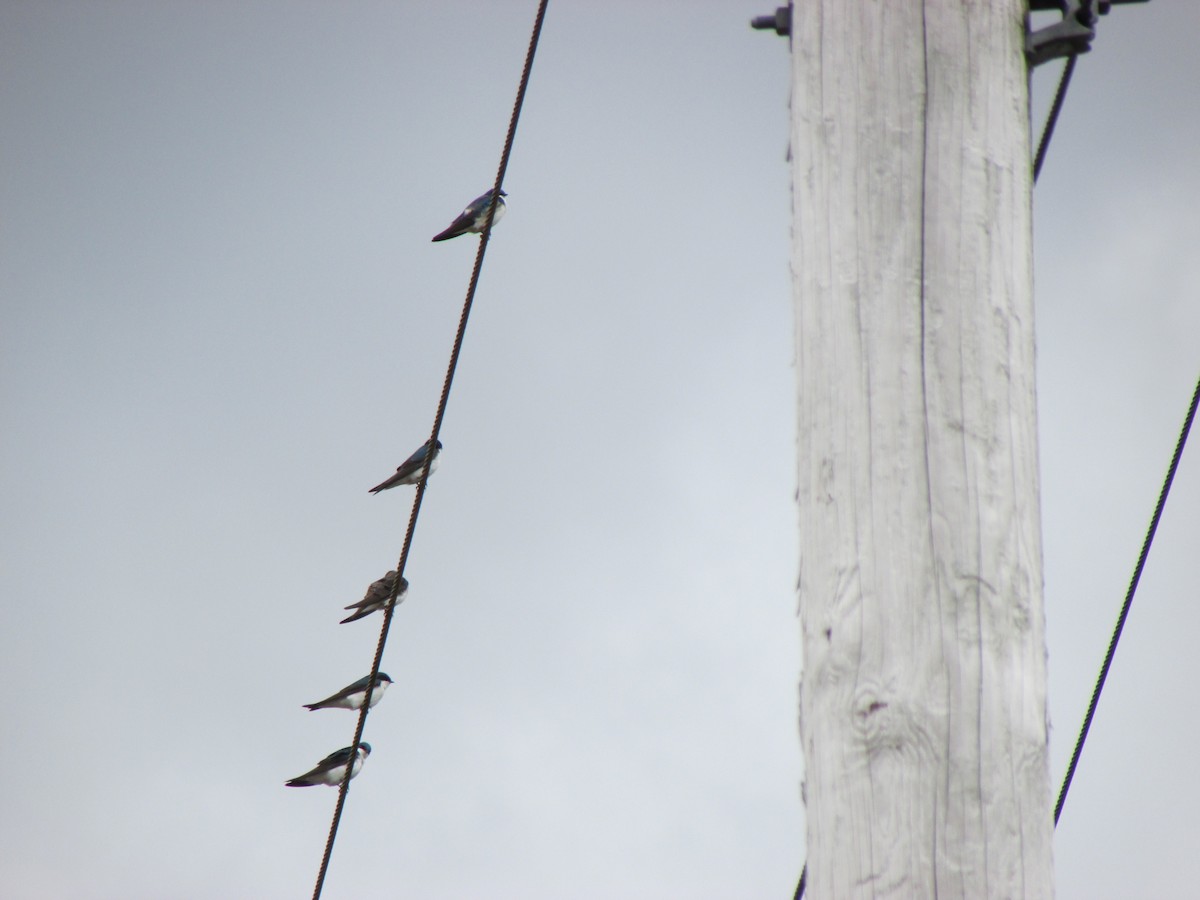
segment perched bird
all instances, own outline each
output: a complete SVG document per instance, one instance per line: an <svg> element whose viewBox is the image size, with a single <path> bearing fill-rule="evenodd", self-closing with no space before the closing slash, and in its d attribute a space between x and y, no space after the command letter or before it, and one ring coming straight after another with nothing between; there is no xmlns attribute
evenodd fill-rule
<svg viewBox="0 0 1200 900"><path fill-rule="evenodd" d="M421 480L430 441L426 441L423 445L398 467L394 475L369 490L370 493L377 493L397 486L414 484ZM439 439L429 465L429 473L430 477L435 472L438 464L438 458L443 445Z"/></svg>
<svg viewBox="0 0 1200 900"><path fill-rule="evenodd" d="M367 687L371 680L369 674L342 689L329 697L315 703L304 705L308 709L314 711L320 709L343 709L356 710L361 709L366 695ZM379 672L375 680L375 686L371 693L370 708L374 708L381 699L388 686L392 684L392 679L385 673Z"/></svg>
<svg viewBox="0 0 1200 900"><path fill-rule="evenodd" d="M484 229L494 193L490 190L471 202L455 220L444 230L432 238L433 242L444 241L468 233L481 233ZM498 203L493 218L493 224L498 223L504 214L506 207L503 197L507 196L506 191L500 190Z"/></svg>
<svg viewBox="0 0 1200 900"><path fill-rule="evenodd" d="M339 786L345 776L346 768L351 756L352 747L345 747L325 757L314 769L286 782L286 786L299 787L322 785ZM370 744L361 741L351 767L351 779L358 774L366 758L372 751Z"/></svg>
<svg viewBox="0 0 1200 900"><path fill-rule="evenodd" d="M355 610L350 615L338 624L344 624L362 618L387 606L396 582L397 574L396 570L392 570L369 586L362 600L344 607L348 610ZM397 605L406 599L409 583L406 578L401 578L396 600Z"/></svg>

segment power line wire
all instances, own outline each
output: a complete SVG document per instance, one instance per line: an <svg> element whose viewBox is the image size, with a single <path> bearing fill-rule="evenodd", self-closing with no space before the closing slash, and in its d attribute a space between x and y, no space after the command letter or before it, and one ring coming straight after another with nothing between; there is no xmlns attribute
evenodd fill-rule
<svg viewBox="0 0 1200 900"><path fill-rule="evenodd" d="M350 755L353 760L360 744L395 607L395 603L402 581L434 454L429 452L417 487L397 568L397 576L384 614L364 701L359 714ZM436 447L461 349L498 203L491 202L480 240L431 432L429 448ZM516 129L544 19L548 0L540 0L527 51L524 65L494 185L493 198L498 198L510 157ZM316 900L320 898L348 791L352 767L348 765L341 784L312 898Z"/></svg>
<svg viewBox="0 0 1200 900"><path fill-rule="evenodd" d="M1136 590L1169 492L1200 401L1200 378L1198 378L1187 413L1147 532L1097 680L1054 810L1054 824L1057 825L1086 739Z"/></svg>
<svg viewBox="0 0 1200 900"><path fill-rule="evenodd" d="M802 900L806 889L807 871L807 863L804 863L794 895L794 900Z"/></svg>
<svg viewBox="0 0 1200 900"><path fill-rule="evenodd" d="M1033 181L1036 182L1043 166L1053 132L1060 112L1064 102L1067 89L1077 61L1077 54L1071 54L1067 58L1056 92L1052 105L1047 117L1036 153L1033 168Z"/></svg>

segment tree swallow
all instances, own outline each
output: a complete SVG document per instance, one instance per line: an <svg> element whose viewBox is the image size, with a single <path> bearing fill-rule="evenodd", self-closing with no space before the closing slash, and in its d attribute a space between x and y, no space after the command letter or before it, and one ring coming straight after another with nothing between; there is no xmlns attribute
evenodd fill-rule
<svg viewBox="0 0 1200 900"><path fill-rule="evenodd" d="M362 618L387 606L395 585L397 574L396 570L391 570L386 575L369 586L363 599L356 603L346 606L345 610L355 610L350 615L338 624L344 624ZM406 578L402 578L396 601L397 605L406 599L409 583Z"/></svg>
<svg viewBox="0 0 1200 900"><path fill-rule="evenodd" d="M369 490L370 493L377 493L401 485L415 484L421 480L430 441L426 441L423 445L398 467L394 475ZM439 439L436 444L436 448L429 466L429 473L430 477L435 472L438 464L438 458L443 445Z"/></svg>
<svg viewBox="0 0 1200 900"><path fill-rule="evenodd" d="M320 709L343 709L356 710L361 709L366 695L367 688L371 675L367 675L337 692L324 700L311 704L305 705L307 709L314 711ZM380 672L377 676L374 689L371 694L370 708L374 708L381 699L388 686L392 684L392 680L386 673Z"/></svg>
<svg viewBox="0 0 1200 900"><path fill-rule="evenodd" d="M494 192L490 190L471 202L455 220L444 230L432 238L433 242L444 241L468 233L479 233L483 231L487 220L487 216ZM504 199L506 191L500 190L498 203L493 218L493 225L499 222L505 212L506 206Z"/></svg>
<svg viewBox="0 0 1200 900"><path fill-rule="evenodd" d="M339 786L345 775L347 764L351 756L351 747L345 747L325 757L314 769L286 782L286 786L299 787L320 785ZM366 758L372 751L370 744L365 742L359 742L358 751L351 768L351 779L358 774Z"/></svg>

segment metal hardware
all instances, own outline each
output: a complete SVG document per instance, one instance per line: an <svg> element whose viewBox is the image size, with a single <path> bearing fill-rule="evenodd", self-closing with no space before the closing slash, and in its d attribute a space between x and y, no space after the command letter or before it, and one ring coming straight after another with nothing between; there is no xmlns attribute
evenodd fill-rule
<svg viewBox="0 0 1200 900"><path fill-rule="evenodd" d="M1032 68L1054 59L1088 52L1095 35L1095 26L1099 15L1107 15L1112 5L1149 1L1145 0L1030 0L1029 7L1031 12L1058 10L1062 13L1062 21L1034 31L1027 31L1025 52L1028 66Z"/></svg>
<svg viewBox="0 0 1200 900"><path fill-rule="evenodd" d="M773 14L755 17L751 22L751 27L758 30L764 30L773 29L778 36L790 36L791 18L791 9L789 5L777 8Z"/></svg>

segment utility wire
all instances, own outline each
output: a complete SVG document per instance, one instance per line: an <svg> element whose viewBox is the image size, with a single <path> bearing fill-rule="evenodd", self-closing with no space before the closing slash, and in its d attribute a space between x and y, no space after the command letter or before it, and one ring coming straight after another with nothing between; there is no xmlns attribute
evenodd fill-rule
<svg viewBox="0 0 1200 900"><path fill-rule="evenodd" d="M348 791L353 765L361 740L394 611L431 467L463 341L498 203L499 191L503 183L546 11L548 0L540 0L510 121L494 185L493 201L490 205L478 248L432 428L423 472L417 487L397 568L397 576L384 615L367 689L359 715L351 749L350 760L339 789L339 793L312 898L316 900L320 898Z"/></svg>
<svg viewBox="0 0 1200 900"><path fill-rule="evenodd" d="M1071 54L1067 58L1046 123L1036 152L1033 168L1033 179L1035 184L1043 166L1055 125L1063 104L1070 81L1077 59L1077 54Z"/></svg>
<svg viewBox="0 0 1200 900"><path fill-rule="evenodd" d="M1054 812L1054 825L1058 823L1078 762L1082 749L1087 737L1102 690L1153 540L1169 492L1200 401L1200 379L1198 379L1155 509L1147 532L1114 630L1065 776L1059 794Z"/></svg>

